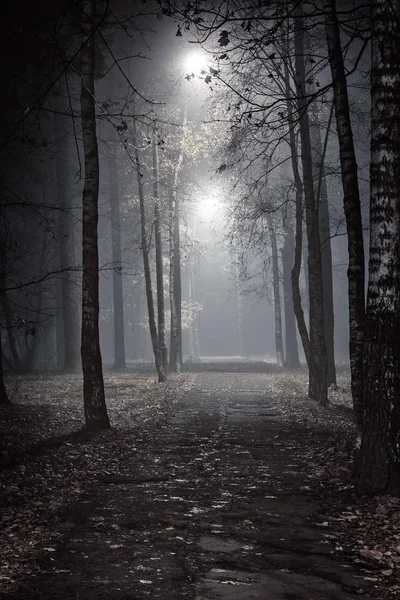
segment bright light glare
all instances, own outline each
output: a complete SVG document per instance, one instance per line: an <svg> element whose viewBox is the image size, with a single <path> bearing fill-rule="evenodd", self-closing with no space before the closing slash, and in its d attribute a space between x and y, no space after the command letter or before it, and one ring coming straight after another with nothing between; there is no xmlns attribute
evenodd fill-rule
<svg viewBox="0 0 400 600"><path fill-rule="evenodd" d="M185 70L188 74L192 74L199 75L206 67L206 60L204 54L197 52L192 52L188 54L184 60L184 64Z"/></svg>
<svg viewBox="0 0 400 600"><path fill-rule="evenodd" d="M197 208L199 215L203 218L210 219L215 218L220 211L222 207L221 202L215 195L206 195L197 201Z"/></svg>

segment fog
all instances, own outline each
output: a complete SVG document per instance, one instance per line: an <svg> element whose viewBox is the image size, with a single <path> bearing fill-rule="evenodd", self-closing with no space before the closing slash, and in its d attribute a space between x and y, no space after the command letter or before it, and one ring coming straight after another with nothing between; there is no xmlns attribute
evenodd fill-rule
<svg viewBox="0 0 400 600"><path fill-rule="evenodd" d="M246 43L256 35L240 28L216 29L206 20L196 29L195 20L187 27L179 7L174 14L149 3L135 7L116 2L114 17L94 32L94 104L99 161L98 225L99 323L102 362L108 367L124 368L139 361L154 362L154 342L179 355L170 367L173 371L188 363L212 357L258 358L290 367L287 355L294 351L294 366L306 362L303 347L295 322L291 281L294 258L297 171L302 179L300 138L301 110L287 104L297 98L292 71L296 55L286 52L280 37L270 41L275 52L246 51ZM59 56L52 55L45 35L33 45L27 65L11 59L7 77L14 88L5 99L7 118L3 123L1 312L3 360L6 371L79 369L82 311L82 196L89 172L82 123L82 72L71 56L80 54L74 34L81 26L72 18L62 22L62 9L51 13L54 22L60 22ZM324 297L325 322L334 332L325 341L338 366L348 361L347 239L344 219L337 134L333 122L329 67L316 24L306 41L311 160L320 222L320 252L325 293L332 285L331 297ZM362 193L366 180L368 137L364 122L366 95L361 76L368 63L358 39L354 39L345 58L349 67L359 61L351 76L350 95L354 96L352 117L357 129L356 144ZM304 207L298 279L301 307L308 328L310 298L308 256L311 241ZM154 307L155 341L149 331L149 293ZM146 291L144 252L149 262L149 287ZM259 35L265 35L265 23L253 21Z"/></svg>
<svg viewBox="0 0 400 600"><path fill-rule="evenodd" d="M0 457L0 597L31 600L86 598L308 598L391 597L399 591L400 437L400 140L400 0L328 0L321 2L258 0L22 0L1 3L0 36Z"/></svg>

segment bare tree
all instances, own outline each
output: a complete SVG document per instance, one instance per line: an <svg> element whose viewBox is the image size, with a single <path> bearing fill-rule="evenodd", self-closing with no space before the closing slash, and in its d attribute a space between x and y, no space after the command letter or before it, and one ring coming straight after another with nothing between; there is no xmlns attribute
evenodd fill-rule
<svg viewBox="0 0 400 600"><path fill-rule="evenodd" d="M82 327L81 347L83 378L85 424L88 429L109 429L110 424L106 408L99 335L99 287L98 222L99 164L94 92L95 48L95 38L98 16L97 11L98 3L94 0L86 0L83 5L84 15L84 35L82 48L80 73L81 77L81 118L85 171L85 176L83 193L82 236Z"/></svg>
<svg viewBox="0 0 400 600"><path fill-rule="evenodd" d="M159 342L163 366L166 374L168 371L168 353L166 343L165 320L164 282L163 277L163 261L162 238L161 215L160 206L159 183L159 165L158 148L159 140L154 126L152 143L153 157L153 184L154 206L155 249L156 251L156 268L157 290L157 304L158 332Z"/></svg>
<svg viewBox="0 0 400 600"><path fill-rule="evenodd" d="M349 106L346 75L341 45L339 23L336 8L336 0L330 0L325 6L325 21L327 45L332 79L336 124L339 142L340 163L344 196L343 201L347 227L349 266L348 271L348 283L349 313L351 382L353 401L357 422L361 422L363 391L363 345L365 313L364 270L364 248L358 174Z"/></svg>
<svg viewBox="0 0 400 600"><path fill-rule="evenodd" d="M292 226L285 224L285 230L284 243L281 250L282 264L282 278L284 307L285 329L285 361L284 366L288 369L295 369L300 367L300 363L298 351L297 334L296 319L294 311L291 279L291 275L294 258L294 234Z"/></svg>
<svg viewBox="0 0 400 600"><path fill-rule="evenodd" d="M310 133L305 85L306 84L304 58L304 36L303 9L301 5L295 8L294 36L296 76L295 80L297 95L298 112L300 117L299 124L301 144L301 149L307 237L308 243L308 275L310 329L309 396L323 405L328 404L327 387L327 353L324 334L324 318L321 249L318 211L314 191Z"/></svg>
<svg viewBox="0 0 400 600"><path fill-rule="evenodd" d="M59 308L62 312L61 316L56 312L56 319L61 322L61 326L58 330L62 343L58 343L57 357L60 364L62 360L62 369L68 372L77 371L80 367L78 301L74 288L73 272L74 262L74 234L71 213L71 196L68 181L68 154L67 137L64 124L67 107L61 98L57 96L55 105L57 112L54 116L54 129L56 141L55 170L57 205L59 209L58 214L58 242L59 268L63 270L63 275L59 280L59 293L60 304ZM58 353L62 353L62 357L58 357Z"/></svg>
<svg viewBox="0 0 400 600"><path fill-rule="evenodd" d="M124 321L123 282L121 247L121 226L120 205L118 181L118 169L116 155L115 142L109 143L109 165L110 187L110 204L111 226L112 250L112 265L113 313L114 335L114 369L118 370L122 370L126 368L125 346Z"/></svg>
<svg viewBox="0 0 400 600"><path fill-rule="evenodd" d="M182 297L181 270L180 243L180 200L178 190L179 175L183 160L183 149L184 139L187 122L187 106L185 108L182 125L182 138L181 147L174 171L173 185L170 194L170 300L171 316L170 339L170 370L173 372L180 372L182 361L182 311L181 307Z"/></svg>
<svg viewBox="0 0 400 600"><path fill-rule="evenodd" d="M282 331L282 318L281 303L280 284L279 261L276 234L271 213L267 211L266 215L270 238L271 242L272 256L273 295L274 314L275 322L275 341L277 364L281 369L284 365L284 357Z"/></svg>
<svg viewBox="0 0 400 600"><path fill-rule="evenodd" d="M149 327L152 345L159 382L164 382L166 379L166 374L164 369L156 321L150 264L149 251L149 246L146 229L146 219L145 200L143 186L143 175L140 162L136 120L134 117L132 120L132 129L138 190L140 211L141 237L146 296L147 302Z"/></svg>

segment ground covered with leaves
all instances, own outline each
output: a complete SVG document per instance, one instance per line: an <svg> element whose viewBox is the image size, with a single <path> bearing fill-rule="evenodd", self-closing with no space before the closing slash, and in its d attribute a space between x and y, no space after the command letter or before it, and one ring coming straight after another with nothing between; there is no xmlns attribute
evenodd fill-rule
<svg viewBox="0 0 400 600"><path fill-rule="evenodd" d="M121 462L126 461L135 450L135 440L162 424L173 401L189 387L192 377L188 374L170 378L167 384L158 385L153 373L105 373L105 389L112 430L91 437L83 432L82 375L44 375L12 376L7 379L7 386L12 405L0 408L0 593L10 590L37 567L36 560L43 551L50 552L60 536L57 526L59 511L77 498L98 474L118 471Z"/></svg>
<svg viewBox="0 0 400 600"><path fill-rule="evenodd" d="M8 377L7 385L13 405L0 408L0 432L1 469L0 474L0 595L10 593L29 575L39 570L38 559L45 553L52 554L63 533L59 514L83 493L93 481L124 471L124 465L136 452L136 446L163 426L174 402L196 384L197 375L189 372L172 378L164 385L157 384L153 373L138 373L105 374L106 395L112 430L95 436L87 436L82 430L82 381L79 375L44 375ZM358 565L376 597L380 599L400 596L400 501L394 497L382 496L366 499L356 497L352 472L352 453L355 433L352 415L348 373L339 374L338 389L330 392L331 407L322 408L307 399L307 378L304 372L291 373L270 371L265 374L265 386L282 424L295 442L305 467L302 491L318 499L324 508L323 518L319 520L319 526L326 529L326 542L332 544L336 553Z"/></svg>
<svg viewBox="0 0 400 600"><path fill-rule="evenodd" d="M284 373L274 375L274 391L276 401L283 410L285 424L291 424L294 437L302 436L305 462L308 466L306 476L309 482L307 486L312 494L322 498L326 507L326 519L321 525L330 529L327 539L335 540L335 550L359 564L365 573L365 578L372 582L378 599L400 597L400 499L387 495L380 495L370 498L361 498L356 495L353 468L353 453L356 435L353 417L349 372L343 370L338 377L338 387L329 391L331 405L323 409L306 398L307 380L305 373L288 374Z"/></svg>

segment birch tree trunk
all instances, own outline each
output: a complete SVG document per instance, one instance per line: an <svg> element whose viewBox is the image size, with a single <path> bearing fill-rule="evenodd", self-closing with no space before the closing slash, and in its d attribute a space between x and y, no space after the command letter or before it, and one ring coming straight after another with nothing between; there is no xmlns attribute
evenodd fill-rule
<svg viewBox="0 0 400 600"><path fill-rule="evenodd" d="M365 323L365 293L364 289L365 281L364 248L361 211L356 158L350 116L346 79L335 0L330 0L325 6L325 26L329 60L332 77L336 124L339 142L340 161L343 190L343 202L347 228L349 264L348 271L349 327L349 348L351 372L351 386L355 413L358 424L361 424L363 396L363 342Z"/></svg>
<svg viewBox="0 0 400 600"><path fill-rule="evenodd" d="M87 0L83 5L85 15L84 20L84 36L81 53L81 117L85 172L83 195L82 236L82 324L81 350L83 375L84 409L86 427L90 429L106 429L110 428L105 401L99 334L99 284L98 261L98 204L99 182L99 165L94 94L95 45L94 37L96 30L96 0Z"/></svg>
<svg viewBox="0 0 400 600"><path fill-rule="evenodd" d="M121 249L121 225L119 193L117 170L117 163L115 153L115 146L113 142L109 145L109 167L110 189L110 205L113 271L112 272L113 306L114 346L114 363L113 368L116 370L122 370L126 369L124 322L123 280Z"/></svg>
<svg viewBox="0 0 400 600"><path fill-rule="evenodd" d="M143 186L143 174L141 170L136 127L136 121L134 117L132 120L134 149L139 199L141 232L141 239L144 271L146 296L147 302L149 327L152 346L159 382L166 382L166 375L163 364L158 334L155 313L153 291L150 266L148 240L147 242L146 221L145 202Z"/></svg>
<svg viewBox="0 0 400 600"><path fill-rule="evenodd" d="M272 253L273 287L274 309L276 358L278 367L283 368L284 364L284 357L282 333L282 313L281 308L280 285L278 254L276 236L271 214L267 213L266 216L271 243Z"/></svg>
<svg viewBox="0 0 400 600"><path fill-rule="evenodd" d="M314 192L310 134L307 101L305 94L304 36L304 24L302 6L295 9L294 26L295 61L296 74L295 81L296 87L300 134L306 221L306 226L308 245L308 275L310 330L309 397L316 400L322 405L326 405L328 401L327 390L327 354L324 333L323 290L322 279L321 248L319 230L319 217Z"/></svg>
<svg viewBox="0 0 400 600"><path fill-rule="evenodd" d="M400 261L400 180L398 172L400 161L400 0L372 0L372 38L371 43L372 59L371 82L371 160L370 175L371 187L370 210L370 245L369 274L364 347L364 378L363 409L361 413L361 446L358 485L360 493L373 493L382 492L400 496Z"/></svg>

